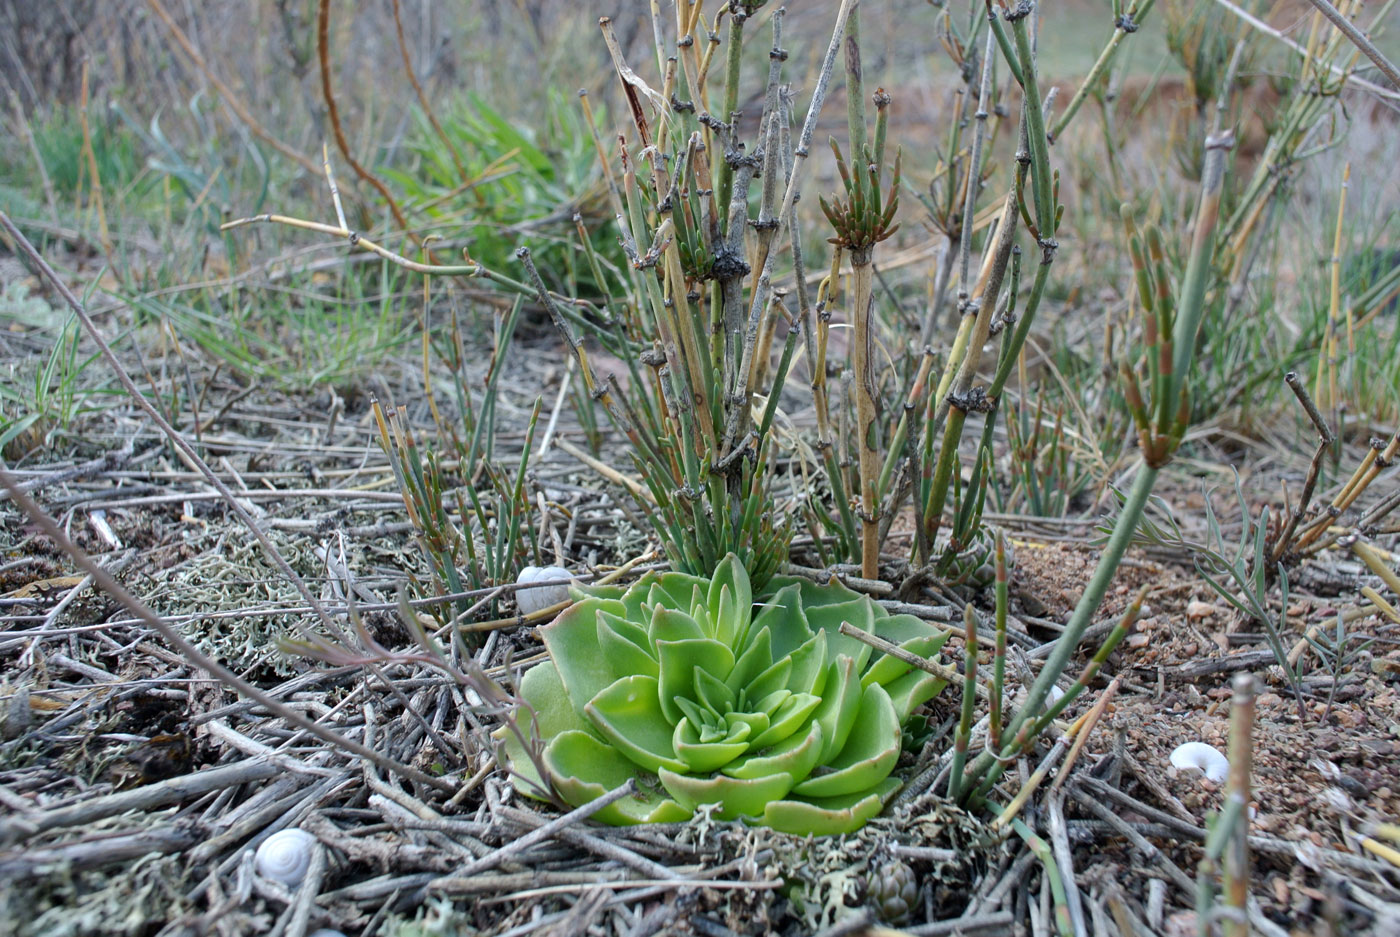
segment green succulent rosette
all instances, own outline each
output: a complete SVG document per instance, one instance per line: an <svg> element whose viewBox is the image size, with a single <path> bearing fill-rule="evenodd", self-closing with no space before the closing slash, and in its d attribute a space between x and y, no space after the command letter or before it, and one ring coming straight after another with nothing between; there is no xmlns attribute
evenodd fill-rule
<svg viewBox="0 0 1400 937"><path fill-rule="evenodd" d="M540 631L551 657L523 674L519 692L534 714L517 720L529 744L543 743L542 763L555 790L572 805L583 805L633 777L640 791L594 815L616 825L684 820L707 804L719 819L741 818L792 834L852 832L878 813L901 783L890 775L900 753L902 729L914 709L943 689L944 681L839 632L844 621L927 658L939 652L949 634L913 616L890 614L868 598L837 584L823 586L786 576L772 579L769 595L755 606L746 570L731 553L708 580L677 572L648 574L629 587L577 588L577 603ZM520 791L537 796L545 781L513 732L497 732Z"/></svg>

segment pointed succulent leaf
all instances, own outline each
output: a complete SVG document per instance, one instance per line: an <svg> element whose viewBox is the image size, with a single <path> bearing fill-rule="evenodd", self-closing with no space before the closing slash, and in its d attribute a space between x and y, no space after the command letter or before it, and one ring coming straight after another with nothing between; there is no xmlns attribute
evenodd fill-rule
<svg viewBox="0 0 1400 937"><path fill-rule="evenodd" d="M593 731L587 720L570 705L570 697L558 670L551 661L545 661L541 665L533 667L524 674L519 685L519 693L529 708L529 712L522 711L519 723L523 731L532 725L537 727L540 739L548 739L564 731L573 730Z"/></svg>
<svg viewBox="0 0 1400 937"><path fill-rule="evenodd" d="M782 773L746 780L732 778L722 774L706 777L683 774L664 768L658 772L661 783L674 800L683 807L692 811L701 804L718 804L717 819L733 819L743 816L761 816L767 804L786 795L792 786L791 778Z"/></svg>
<svg viewBox="0 0 1400 937"><path fill-rule="evenodd" d="M846 796L808 800L792 798L773 802L765 808L763 824L778 831L796 835L834 835L854 832L879 813L889 798L901 786L899 780L887 778L873 789Z"/></svg>
<svg viewBox="0 0 1400 937"><path fill-rule="evenodd" d="M911 665L890 654L881 654L870 666L861 677L861 683L868 686L873 683L886 685L912 669ZM899 644L902 649L923 658L928 658L934 655L946 641L947 633L937 635L929 635L909 639Z"/></svg>
<svg viewBox="0 0 1400 937"><path fill-rule="evenodd" d="M659 701L659 684L656 678L642 675L620 678L597 695L586 705L586 712L598 732L628 758L643 767L656 772L662 766L684 771L685 764L676 757L672 744L672 725L662 711Z"/></svg>
<svg viewBox="0 0 1400 937"><path fill-rule="evenodd" d="M741 619L734 595L726 584L720 591L717 603L708 606L708 613L713 623L713 634L716 639L732 646L743 646L738 640L741 630L747 630L749 622L747 615Z"/></svg>
<svg viewBox="0 0 1400 937"><path fill-rule="evenodd" d="M773 744L791 735L804 725L812 713L821 704L821 698L810 694L791 694L770 717L771 722L769 728L753 740L753 748L759 748Z"/></svg>
<svg viewBox="0 0 1400 937"><path fill-rule="evenodd" d="M847 602L808 609L808 619L812 628L826 630L828 638L828 654L833 660L837 654L847 654L857 663L857 672L863 672L872 655L872 648L859 640L840 633L841 624L847 622L859 629L866 631L872 630L873 618L873 603L858 598Z"/></svg>
<svg viewBox="0 0 1400 937"><path fill-rule="evenodd" d="M524 673L518 690L526 705L517 712L516 721L520 736L508 725L501 726L492 735L503 746L503 753L515 775L517 785L526 792L548 789L534 761L527 753L525 746L538 740L548 740L566 731L581 731L594 734L594 729L573 706L553 661L546 661ZM766 716L762 727L767 728Z"/></svg>
<svg viewBox="0 0 1400 937"><path fill-rule="evenodd" d="M675 641L658 641L656 645L660 670L660 705L670 727L683 716L675 701L676 696L694 698L696 683L695 669L704 670L721 682L733 668L735 658L729 648L711 639L701 638Z"/></svg>
<svg viewBox="0 0 1400 937"><path fill-rule="evenodd" d="M677 755L686 765L689 772L697 774L707 774L723 767L745 753L749 747L748 739L750 728L742 723L735 724L721 740L705 741L701 734L688 718L683 718L677 725L673 734L673 746Z"/></svg>
<svg viewBox="0 0 1400 937"><path fill-rule="evenodd" d="M716 623L712 617L699 586L695 586L691 601L688 606L688 614L693 618L706 638L717 639ZM732 645L731 641L719 639L727 645Z"/></svg>
<svg viewBox="0 0 1400 937"><path fill-rule="evenodd" d="M781 772L787 774L795 783L807 777L819 761L823 748L822 725L812 720L805 734L795 733L777 744L755 751L723 768L724 773L734 778L747 779L757 778Z"/></svg>
<svg viewBox="0 0 1400 937"><path fill-rule="evenodd" d="M817 631L810 639L791 654L792 669L786 686L795 693L810 693L820 696L826 679L828 667L826 631Z"/></svg>
<svg viewBox="0 0 1400 937"><path fill-rule="evenodd" d="M848 656L843 654L830 664L826 689L821 704L813 714L813 721L821 724L823 731L823 748L818 762L827 763L844 747L855 724L863 697L863 689L855 674L855 662Z"/></svg>
<svg viewBox="0 0 1400 937"><path fill-rule="evenodd" d="M611 602L604 606L600 606L600 610L606 610L637 624L645 627L649 619L649 614L645 609L649 590L649 586L642 586L642 582L649 582L648 577L655 577L655 572L649 572L636 584L626 589L620 601L621 609L615 609Z"/></svg>
<svg viewBox="0 0 1400 937"><path fill-rule="evenodd" d="M693 700L682 697L677 697L676 702L683 713L683 718L687 719L694 725L702 725L714 718L703 705Z"/></svg>
<svg viewBox="0 0 1400 937"><path fill-rule="evenodd" d="M691 813L669 798L648 772L644 772L615 749L588 733L569 731L556 736L545 751L544 758L556 790L570 805L581 806L594 800L623 783L630 777L637 779L638 793L613 803L592 815L593 819L616 825L629 825L639 823L678 822L689 818Z"/></svg>
<svg viewBox="0 0 1400 937"><path fill-rule="evenodd" d="M775 662L751 681L744 688L751 699L755 698L762 699L781 689L786 689L792 671L793 663L791 656L785 656Z"/></svg>
<svg viewBox="0 0 1400 937"><path fill-rule="evenodd" d="M651 649L646 631L638 625L605 612L599 612L597 616L597 636L600 649L615 673L659 675L658 662Z"/></svg>
<svg viewBox="0 0 1400 937"><path fill-rule="evenodd" d="M908 614L887 614L876 618L874 629L876 635L888 641L898 644L914 638L929 636L946 636L950 633L924 620Z"/></svg>
<svg viewBox="0 0 1400 937"><path fill-rule="evenodd" d="M743 565L734 554L730 554L718 564L708 590L708 602L712 617L718 622L727 617L723 612L725 604L722 600L722 593L728 588L736 617L733 623L733 631L730 640L742 643L752 614L753 596L749 577Z"/></svg>
<svg viewBox="0 0 1400 937"><path fill-rule="evenodd" d="M708 588L708 584L704 579L679 572L668 572L658 575L656 583L657 589L650 593L654 604L658 601L662 604L678 609L687 609L694 590L698 585L703 591Z"/></svg>
<svg viewBox="0 0 1400 937"><path fill-rule="evenodd" d="M915 709L941 692L947 684L945 680L918 669L913 670L883 686L890 696L897 718L901 725L907 722Z"/></svg>
<svg viewBox="0 0 1400 937"><path fill-rule="evenodd" d="M801 603L800 588L794 585L782 588L764 603L764 607L754 618L751 629L758 630L766 627L770 630L772 653L775 659L789 654L809 639L811 631Z"/></svg>
<svg viewBox="0 0 1400 937"><path fill-rule="evenodd" d="M725 683L735 693L750 686L757 677L771 666L773 662L771 648L771 631L765 626L757 632L747 647L743 650Z"/></svg>
<svg viewBox="0 0 1400 937"><path fill-rule="evenodd" d="M770 724L770 720L768 714L761 712L743 712L733 711L724 714L725 722L731 726L740 723L750 726L750 739L756 737L766 730Z"/></svg>
<svg viewBox="0 0 1400 937"><path fill-rule="evenodd" d="M539 630L575 710L582 716L586 703L617 678L599 644L594 611L587 602L576 604L564 612L552 623Z"/></svg>
<svg viewBox="0 0 1400 937"><path fill-rule="evenodd" d="M695 699L716 715L722 715L735 709L736 695L728 687L726 683L700 667L694 669L694 687Z"/></svg>
<svg viewBox="0 0 1400 937"><path fill-rule="evenodd" d="M813 776L795 786L793 792L803 797L816 798L839 796L872 787L888 776L898 758L901 742L901 728L888 693L878 684L873 684L863 690L862 705L856 721L861 730L852 733L845 746L835 758L825 766L828 770L814 772Z"/></svg>
<svg viewBox="0 0 1400 937"><path fill-rule="evenodd" d="M676 641L707 638L700 626L690 615L677 609L658 605L653 608L649 636L654 646L663 641Z"/></svg>
<svg viewBox="0 0 1400 937"><path fill-rule="evenodd" d="M765 714L771 719L782 705L792 696L791 690L779 689L768 695L760 698L752 705L754 710Z"/></svg>
<svg viewBox="0 0 1400 937"><path fill-rule="evenodd" d="M614 585L596 585L588 586L582 585L575 581L571 581L567 588L571 597L574 601L595 600L603 600L621 602L628 591L625 586Z"/></svg>

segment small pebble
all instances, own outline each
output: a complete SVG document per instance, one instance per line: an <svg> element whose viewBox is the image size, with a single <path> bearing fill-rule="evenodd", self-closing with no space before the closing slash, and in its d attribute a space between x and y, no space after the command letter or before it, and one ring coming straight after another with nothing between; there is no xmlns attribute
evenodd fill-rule
<svg viewBox="0 0 1400 937"><path fill-rule="evenodd" d="M1216 606L1210 603L1197 600L1192 600L1187 604L1186 614L1189 619L1197 620L1211 617L1215 614L1217 610Z"/></svg>

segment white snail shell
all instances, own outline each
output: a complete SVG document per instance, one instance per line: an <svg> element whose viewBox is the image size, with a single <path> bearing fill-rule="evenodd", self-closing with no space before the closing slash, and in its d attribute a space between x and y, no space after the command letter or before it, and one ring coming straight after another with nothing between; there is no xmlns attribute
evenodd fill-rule
<svg viewBox="0 0 1400 937"><path fill-rule="evenodd" d="M294 889L306 875L316 841L315 837L301 829L285 829L274 834L262 842L255 853L255 869L258 875L266 879L277 881Z"/></svg>
<svg viewBox="0 0 1400 937"><path fill-rule="evenodd" d="M345 937L344 932L329 928L322 928L310 933L307 937Z"/></svg>
<svg viewBox="0 0 1400 937"><path fill-rule="evenodd" d="M1200 742L1188 742L1178 747L1171 753L1170 760L1172 766L1178 769L1197 769L1209 780L1215 783L1223 783L1228 776L1229 764L1226 756L1210 745Z"/></svg>
<svg viewBox="0 0 1400 937"><path fill-rule="evenodd" d="M568 582L561 581L556 584L517 589L515 595L518 608L521 615L529 615L569 599ZM571 578L571 573L565 568L558 566L547 566L543 567L527 566L520 573L516 581L518 585L555 580L566 580Z"/></svg>

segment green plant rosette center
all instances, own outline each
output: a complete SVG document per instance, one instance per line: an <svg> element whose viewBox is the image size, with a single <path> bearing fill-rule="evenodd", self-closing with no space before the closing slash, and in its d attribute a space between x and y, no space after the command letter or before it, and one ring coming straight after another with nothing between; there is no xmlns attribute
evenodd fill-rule
<svg viewBox="0 0 1400 937"><path fill-rule="evenodd" d="M941 691L944 681L839 632L844 621L927 658L939 652L949 634L911 615L894 615L843 586L776 576L767 595L755 605L747 573L731 553L708 580L677 572L648 574L629 587L579 588L577 603L541 631L550 659L525 672L519 691L529 709L518 721L529 745L541 745L544 778L515 734L503 728L497 734L520 791L538 797L549 784L570 804L580 806L634 777L640 793L606 807L595 816L612 824L679 821L704 808L720 819L740 818L794 834L830 834L854 831L879 812L900 784L891 775L900 751L903 727L914 709Z"/></svg>

